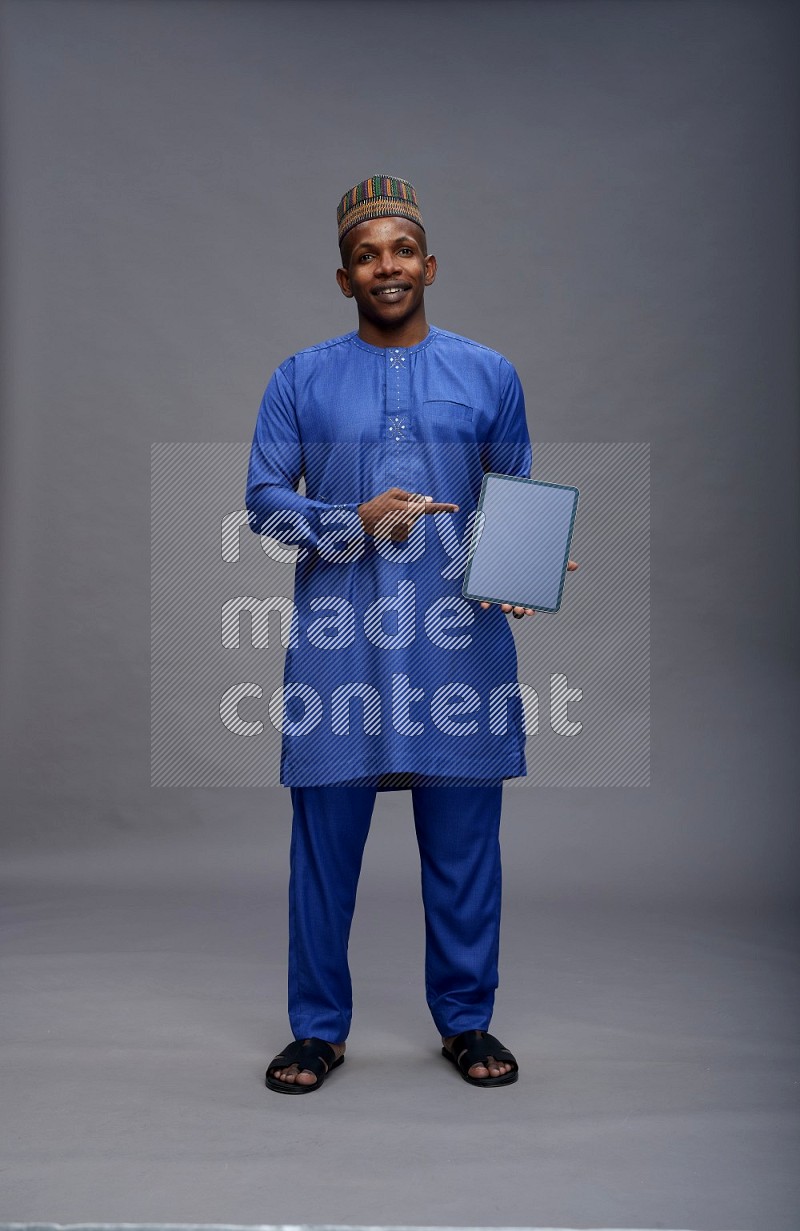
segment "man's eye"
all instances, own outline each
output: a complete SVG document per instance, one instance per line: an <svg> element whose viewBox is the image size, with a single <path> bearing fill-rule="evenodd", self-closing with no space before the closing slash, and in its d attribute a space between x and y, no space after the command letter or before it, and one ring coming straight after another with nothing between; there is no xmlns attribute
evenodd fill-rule
<svg viewBox="0 0 800 1231"><path fill-rule="evenodd" d="M404 248L399 251L406 254L413 255L413 250L407 247Z"/></svg>
<svg viewBox="0 0 800 1231"><path fill-rule="evenodd" d="M358 258L359 262L364 262L369 259L370 259L372 254L367 253L363 253Z"/></svg>

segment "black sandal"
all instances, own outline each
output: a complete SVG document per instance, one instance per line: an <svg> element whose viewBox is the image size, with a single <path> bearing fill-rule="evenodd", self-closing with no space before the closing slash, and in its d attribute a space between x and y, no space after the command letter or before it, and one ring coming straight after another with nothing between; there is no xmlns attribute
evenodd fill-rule
<svg viewBox="0 0 800 1231"><path fill-rule="evenodd" d="M326 1041L316 1038L311 1038L306 1040L295 1040L281 1053L276 1056L268 1067L265 1078L265 1084L270 1088L286 1094L303 1094L315 1091L323 1085L325 1078L329 1072L343 1063L345 1058L344 1053L337 1058L332 1046ZM294 1082L290 1083L271 1076L272 1069L289 1067L292 1063L298 1063L300 1071L305 1070L313 1072L317 1079L315 1083L307 1084Z"/></svg>
<svg viewBox="0 0 800 1231"><path fill-rule="evenodd" d="M446 1046L442 1045L442 1055L449 1059L459 1070L464 1080L475 1086L490 1087L511 1084L518 1080L518 1064L512 1053L493 1035L477 1030L468 1030L455 1037L452 1042L452 1050ZM473 1065L480 1064L488 1067L487 1061L490 1056L499 1062L514 1065L510 1072L496 1077L477 1078L469 1075L469 1070Z"/></svg>

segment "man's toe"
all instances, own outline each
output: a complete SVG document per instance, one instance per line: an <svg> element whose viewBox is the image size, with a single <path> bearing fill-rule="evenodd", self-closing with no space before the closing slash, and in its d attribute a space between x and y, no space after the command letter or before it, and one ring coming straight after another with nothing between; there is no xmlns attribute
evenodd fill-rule
<svg viewBox="0 0 800 1231"><path fill-rule="evenodd" d="M480 1078L504 1076L510 1067L502 1062L496 1061L493 1057L489 1056L485 1065L479 1064L471 1066L469 1072L470 1076Z"/></svg>
<svg viewBox="0 0 800 1231"><path fill-rule="evenodd" d="M306 1085L313 1084L316 1080L316 1076L307 1070L298 1071L298 1065L294 1064L286 1068L282 1068L271 1070L271 1075L277 1079L288 1084L301 1084Z"/></svg>

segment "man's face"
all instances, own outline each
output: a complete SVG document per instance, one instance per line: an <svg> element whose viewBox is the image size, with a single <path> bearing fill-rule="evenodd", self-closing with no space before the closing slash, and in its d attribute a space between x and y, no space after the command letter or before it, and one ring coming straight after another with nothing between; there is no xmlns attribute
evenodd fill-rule
<svg viewBox="0 0 800 1231"><path fill-rule="evenodd" d="M426 255L424 232L414 223L400 217L384 217L360 223L345 236L342 255L343 267L337 270L337 281L345 296L355 298L360 318L365 318L378 328L397 328L422 310L424 289L434 281L436 270L436 257Z"/></svg>

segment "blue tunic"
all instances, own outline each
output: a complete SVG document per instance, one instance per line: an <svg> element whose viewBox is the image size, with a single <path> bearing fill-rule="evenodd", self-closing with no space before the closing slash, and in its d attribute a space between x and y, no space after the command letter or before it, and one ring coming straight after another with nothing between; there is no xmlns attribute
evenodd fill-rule
<svg viewBox="0 0 800 1231"><path fill-rule="evenodd" d="M514 640L506 615L496 604L487 610L461 595L469 540L484 471L529 477L532 456L522 389L514 367L498 352L432 325L424 341L407 348L376 348L352 333L313 346L287 359L272 376L261 403L250 458L245 501L252 530L296 547L294 606L282 688L270 699L270 718L282 733L281 784L288 786L313 786L400 773L475 780L525 776L525 736ZM406 542L395 543L365 534L356 507L393 486L459 505L459 512L419 516ZM297 490L304 475L305 496Z"/></svg>

